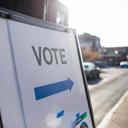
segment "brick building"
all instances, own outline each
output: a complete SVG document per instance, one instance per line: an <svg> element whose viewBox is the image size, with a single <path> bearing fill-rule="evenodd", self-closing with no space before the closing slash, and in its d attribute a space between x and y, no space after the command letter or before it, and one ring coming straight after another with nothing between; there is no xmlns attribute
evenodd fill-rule
<svg viewBox="0 0 128 128"><path fill-rule="evenodd" d="M83 33L85 34L79 35L79 39L81 48L90 49L88 50L95 51L99 51L101 49L100 38L96 36L91 35L87 33Z"/></svg>
<svg viewBox="0 0 128 128"><path fill-rule="evenodd" d="M47 21L58 24L65 25L67 26L68 24L68 9L61 3L57 0L1 0L0 5L0 7L2 7L15 11L28 15L33 17Z"/></svg>
<svg viewBox="0 0 128 128"><path fill-rule="evenodd" d="M106 47L102 48L102 59L107 65L112 66L119 66L120 62L123 61L128 61L127 57L128 55L128 47L109 47L105 48Z"/></svg>
<svg viewBox="0 0 128 128"><path fill-rule="evenodd" d="M101 44L100 43L100 38L96 36L91 35L87 33L83 33L85 34L79 35L79 40L81 48L83 59L85 61L95 61L99 59L100 57Z"/></svg>

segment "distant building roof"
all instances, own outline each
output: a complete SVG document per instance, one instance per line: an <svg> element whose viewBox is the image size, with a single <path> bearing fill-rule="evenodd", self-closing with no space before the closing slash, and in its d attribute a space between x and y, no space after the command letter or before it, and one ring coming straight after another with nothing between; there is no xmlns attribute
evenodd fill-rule
<svg viewBox="0 0 128 128"><path fill-rule="evenodd" d="M79 39L81 47L88 48L90 48L90 50L95 50L93 51L101 49L100 38L96 36L92 35L91 35L88 33L84 33L81 35L79 35Z"/></svg>

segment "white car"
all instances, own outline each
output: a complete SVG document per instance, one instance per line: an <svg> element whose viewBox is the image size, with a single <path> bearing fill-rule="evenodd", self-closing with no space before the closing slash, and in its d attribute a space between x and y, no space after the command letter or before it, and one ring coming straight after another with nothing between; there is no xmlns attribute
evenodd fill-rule
<svg viewBox="0 0 128 128"><path fill-rule="evenodd" d="M128 68L128 61L121 61L120 63L120 67L123 68Z"/></svg>
<svg viewBox="0 0 128 128"><path fill-rule="evenodd" d="M87 79L99 78L100 76L100 68L95 65L94 63L90 62L83 62L83 67L87 77Z"/></svg>

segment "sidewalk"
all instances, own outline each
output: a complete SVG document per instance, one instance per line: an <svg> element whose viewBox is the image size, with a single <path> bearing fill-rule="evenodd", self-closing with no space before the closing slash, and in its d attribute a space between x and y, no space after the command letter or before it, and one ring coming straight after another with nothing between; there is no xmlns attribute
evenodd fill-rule
<svg viewBox="0 0 128 128"><path fill-rule="evenodd" d="M100 124L97 128L128 128L128 91L127 91L117 104L115 106L107 115Z"/></svg>

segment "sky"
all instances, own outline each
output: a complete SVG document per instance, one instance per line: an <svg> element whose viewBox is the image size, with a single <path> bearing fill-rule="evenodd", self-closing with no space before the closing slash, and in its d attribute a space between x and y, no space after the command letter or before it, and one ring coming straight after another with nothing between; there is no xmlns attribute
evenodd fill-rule
<svg viewBox="0 0 128 128"><path fill-rule="evenodd" d="M128 46L128 0L58 0L65 4L66 6L69 10L69 27L76 29L77 33L79 34L86 33L90 33L91 35L95 35L101 38L101 45L107 47L126 46Z"/></svg>

